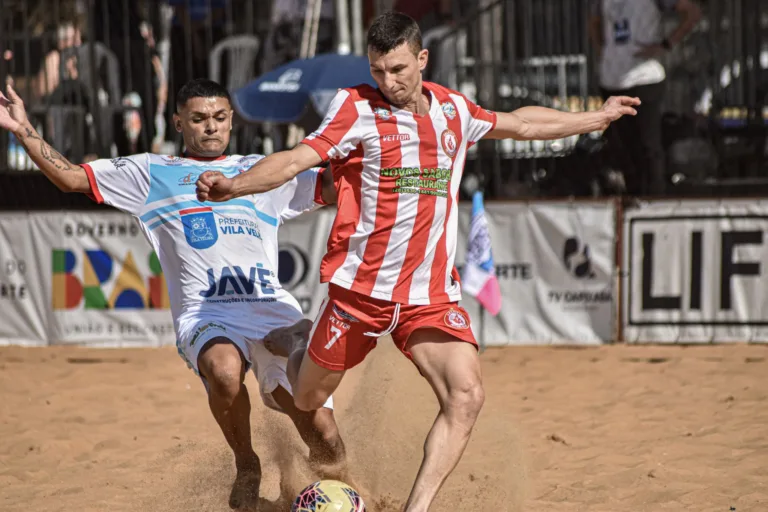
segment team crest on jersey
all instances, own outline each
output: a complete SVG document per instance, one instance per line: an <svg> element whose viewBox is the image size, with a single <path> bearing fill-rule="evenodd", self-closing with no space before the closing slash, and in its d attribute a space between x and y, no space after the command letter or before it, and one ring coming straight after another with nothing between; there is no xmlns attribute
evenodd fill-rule
<svg viewBox="0 0 768 512"><path fill-rule="evenodd" d="M449 120L453 120L457 114L455 106L452 102L446 101L441 104L441 107L444 114Z"/></svg>
<svg viewBox="0 0 768 512"><path fill-rule="evenodd" d="M168 156L161 156L161 158L165 163L166 166L179 166L183 165L183 159L179 157L170 155L166 155Z"/></svg>
<svg viewBox="0 0 768 512"><path fill-rule="evenodd" d="M454 157L457 151L458 147L458 141L455 133L449 129L445 129L441 135L441 139L442 147L446 154L450 156L450 157Z"/></svg>
<svg viewBox="0 0 768 512"><path fill-rule="evenodd" d="M392 114L391 113L388 109L380 107L375 107L373 111L376 117L380 118L381 120L386 121L390 118Z"/></svg>
<svg viewBox="0 0 768 512"><path fill-rule="evenodd" d="M188 244L195 249L205 249L214 245L218 238L212 207L198 207L185 210L179 212Z"/></svg>
<svg viewBox="0 0 768 512"><path fill-rule="evenodd" d="M469 321L463 312L452 308L445 315L444 320L447 326L456 329L469 329Z"/></svg>

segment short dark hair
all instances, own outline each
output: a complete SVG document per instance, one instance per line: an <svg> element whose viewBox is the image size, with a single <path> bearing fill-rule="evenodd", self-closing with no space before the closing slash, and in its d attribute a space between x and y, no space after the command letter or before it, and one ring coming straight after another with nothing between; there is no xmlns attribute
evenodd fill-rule
<svg viewBox="0 0 768 512"><path fill-rule="evenodd" d="M177 111L184 107L190 99L199 97L204 98L218 97L225 98L231 103L231 98L229 93L225 87L214 81L202 78L198 78L187 82L178 92L176 98L176 107Z"/></svg>
<svg viewBox="0 0 768 512"><path fill-rule="evenodd" d="M378 53L385 54L407 42L415 55L422 49L422 38L420 29L417 22L409 16L403 13L393 11L389 11L377 17L369 29L367 36L367 46Z"/></svg>

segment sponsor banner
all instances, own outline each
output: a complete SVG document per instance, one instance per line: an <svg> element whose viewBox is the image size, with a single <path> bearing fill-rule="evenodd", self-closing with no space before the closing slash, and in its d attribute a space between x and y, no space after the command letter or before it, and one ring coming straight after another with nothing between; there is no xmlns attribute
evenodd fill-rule
<svg viewBox="0 0 768 512"><path fill-rule="evenodd" d="M615 278L614 274L615 222L615 207L612 201L584 202L520 203L487 203L486 211L496 272L502 294L501 312L495 317L480 308L476 301L464 292L462 304L471 314L474 334L487 345L532 344L596 344L615 340ZM462 204L460 208L457 265L460 271L465 260L466 242L469 233L471 206Z"/></svg>
<svg viewBox="0 0 768 512"><path fill-rule="evenodd" d="M33 344L75 343L96 346L152 346L176 342L164 278L158 260L132 217L118 212L82 213L56 213L0 215L0 246L3 266L1 274L0 343ZM614 207L612 201L567 203L489 203L485 208L502 299L502 310L496 318L481 309L465 292L462 304L469 313L476 336L490 345L564 343L594 344L614 339ZM332 208L324 208L289 221L280 228L278 277L285 288L297 298L306 316L313 319L327 293L327 285L319 284L319 268L336 211ZM187 213L187 236L196 244L206 245L212 236L204 211ZM463 266L470 220L471 204L460 206L457 266Z"/></svg>
<svg viewBox="0 0 768 512"><path fill-rule="evenodd" d="M15 222L15 231L10 242L15 252L12 258L24 262L26 276L25 299L35 308L3 308L0 313L3 325L19 325L5 335L6 342L23 344L30 330L34 331L40 343L55 344L69 343L96 346L154 346L176 343L165 281L157 258L135 221L129 215L112 212L98 213L29 213L14 220L13 215L2 215L4 225ZM10 233L6 226L4 234Z"/></svg>
<svg viewBox="0 0 768 512"><path fill-rule="evenodd" d="M531 204L517 203L489 203L486 209L497 275L502 293L502 312L495 318L483 310L466 292L461 305L470 313L472 328L478 338L490 345L564 343L596 344L614 339L615 312L614 273L615 210L613 202ZM280 256L279 271L280 282L299 300L306 315L313 319L327 293L327 285L319 284L319 266L326 249L328 235L335 215L335 209L325 208L311 214L302 215L281 227L279 235ZM471 205L460 206L457 264L460 270L465 260Z"/></svg>
<svg viewBox="0 0 768 512"><path fill-rule="evenodd" d="M43 289L44 278L38 270L35 255L40 246L32 237L28 213L2 213L0 217L0 279L0 345L14 344L34 346L47 344L46 326L49 312L46 299L37 291Z"/></svg>
<svg viewBox="0 0 768 512"><path fill-rule="evenodd" d="M646 203L641 208L626 212L624 221L623 262L625 273L623 291L623 331L626 342L660 342L675 343L768 341L768 237L764 236L768 228L768 201L712 200L708 201L662 201Z"/></svg>

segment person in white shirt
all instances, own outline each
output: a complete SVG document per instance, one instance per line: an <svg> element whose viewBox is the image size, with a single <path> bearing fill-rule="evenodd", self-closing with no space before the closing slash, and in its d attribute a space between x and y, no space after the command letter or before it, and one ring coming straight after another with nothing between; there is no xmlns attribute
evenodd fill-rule
<svg viewBox="0 0 768 512"><path fill-rule="evenodd" d="M664 157L661 133L662 112L666 77L665 70L659 58L683 40L701 18L701 10L693 0L591 0L590 37L599 55L599 78L603 97L625 95L640 98L642 104L636 116L625 116L610 127L606 135L610 141L622 147L627 157L624 167L627 192L631 195L663 195L666 187ZM680 24L668 35L663 35L662 16L667 11L675 11L680 16Z"/></svg>
<svg viewBox="0 0 768 512"><path fill-rule="evenodd" d="M231 134L233 112L227 90L215 82L202 79L189 82L178 92L174 126L183 136L187 153L182 157L143 154L73 165L41 138L29 122L21 99L9 84L6 97L0 93L0 127L13 133L39 168L61 191L86 193L96 200L132 214L157 254L166 277L179 354L201 378L207 391L210 408L235 456L237 474L229 500L231 508L251 507L258 502L261 477L260 461L251 444L249 395L243 380L249 368L253 368L264 404L290 416L310 450L310 461L322 477L346 478L346 451L335 421L330 398L320 410L309 412L297 410L286 374L286 358L275 356L264 347L263 340L272 330L293 325L307 325L298 302L281 286L277 278L278 262L277 229L284 221L337 199L330 173L315 169L268 193L256 194L224 203L202 203L195 198L197 176L207 170L231 177L247 170L264 156L224 155Z"/></svg>

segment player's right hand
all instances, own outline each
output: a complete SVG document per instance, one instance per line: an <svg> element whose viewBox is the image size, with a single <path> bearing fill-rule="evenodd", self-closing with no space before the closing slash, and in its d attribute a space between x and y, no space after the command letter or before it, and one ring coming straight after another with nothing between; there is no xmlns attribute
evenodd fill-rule
<svg viewBox="0 0 768 512"><path fill-rule="evenodd" d="M0 93L0 127L9 131L15 132L22 126L28 122L26 113L23 102L10 84L7 84L7 96Z"/></svg>
<svg viewBox="0 0 768 512"><path fill-rule="evenodd" d="M196 185L196 194L199 201L203 202L207 201L222 202L234 198L234 180L225 176L220 171L204 171L198 178Z"/></svg>

